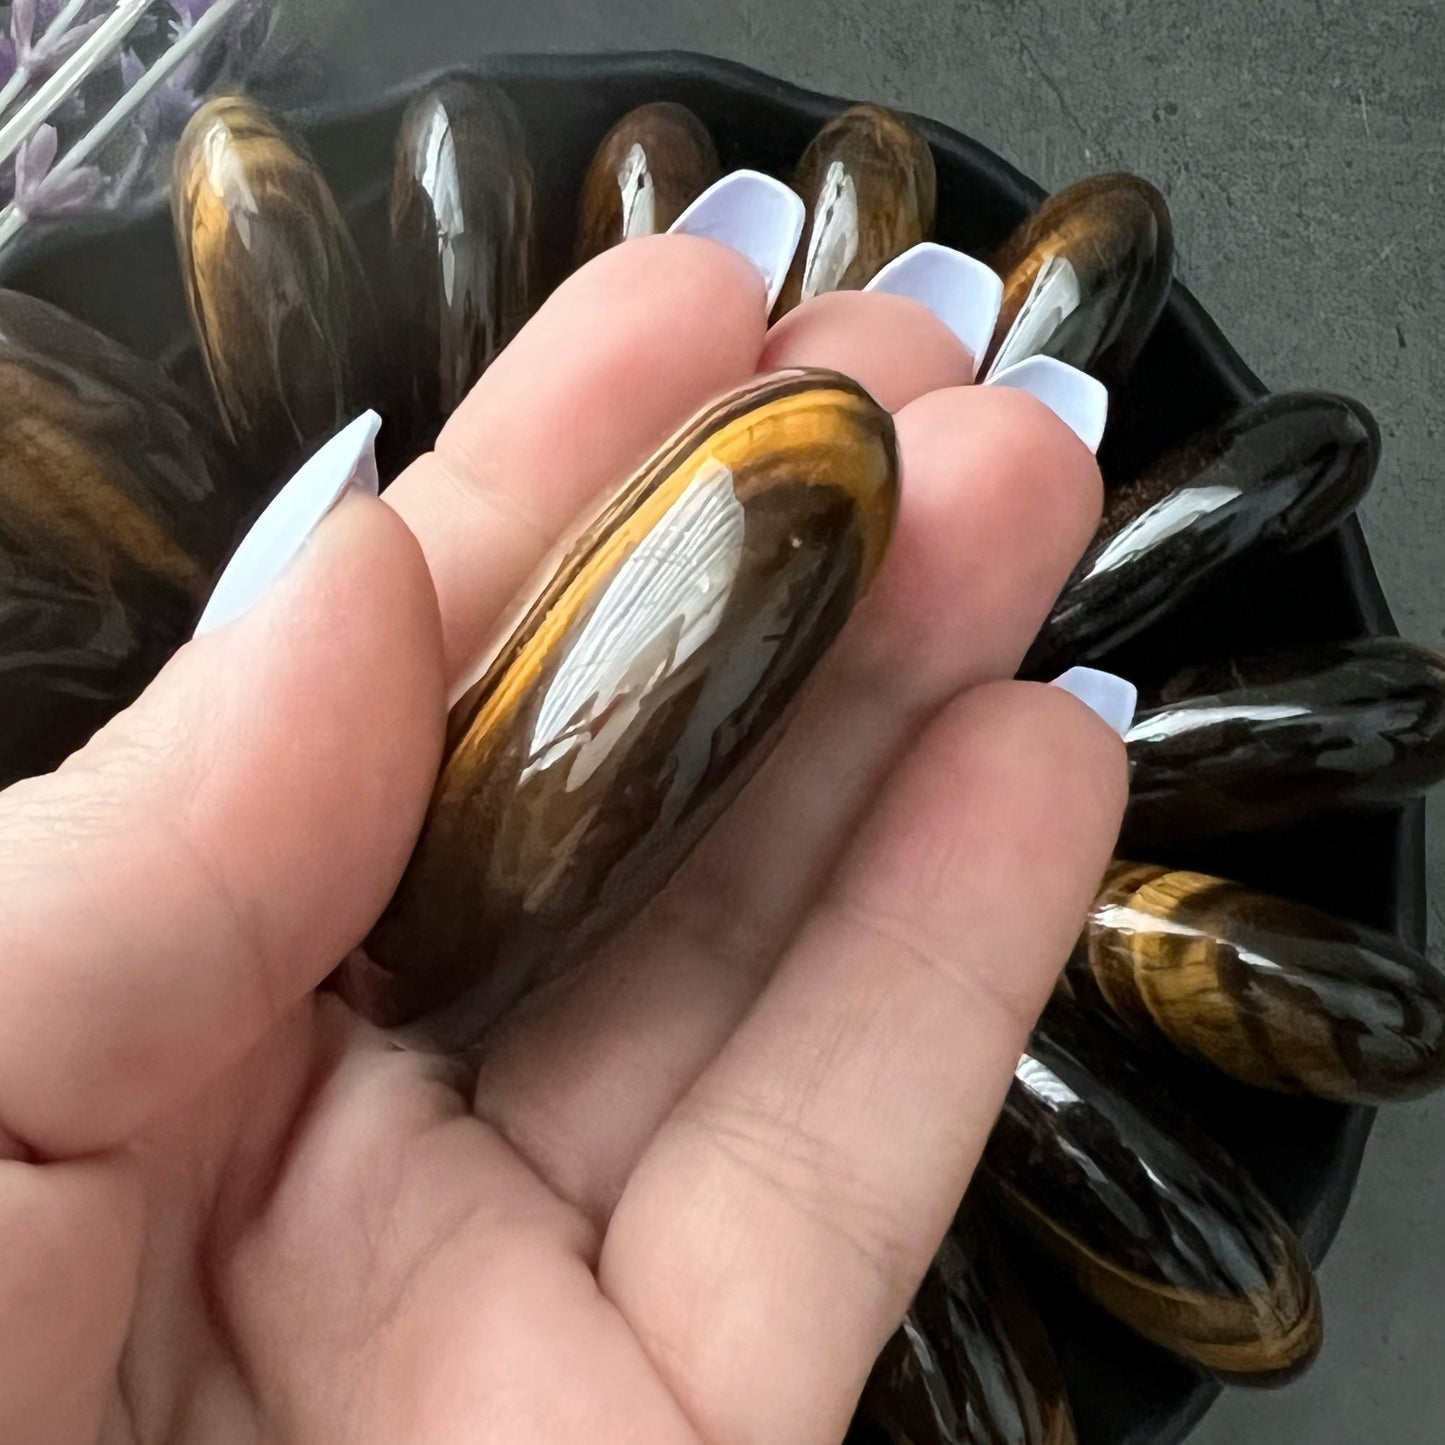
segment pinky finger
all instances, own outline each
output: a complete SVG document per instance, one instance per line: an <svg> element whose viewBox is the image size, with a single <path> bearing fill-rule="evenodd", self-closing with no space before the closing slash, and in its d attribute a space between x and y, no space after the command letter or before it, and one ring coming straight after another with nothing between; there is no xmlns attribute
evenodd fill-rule
<svg viewBox="0 0 1445 1445"><path fill-rule="evenodd" d="M1007 682L975 689L944 709L896 771L824 896L753 1012L661 1130L622 1194L605 1242L598 1275L705 1439L725 1445L771 1439L818 1443L841 1438L870 1365L906 1307L970 1179L1028 1033L1066 957L1116 836L1127 790L1124 751L1114 726L1058 688Z"/></svg>
<svg viewBox="0 0 1445 1445"><path fill-rule="evenodd" d="M141 1240L141 1190L129 1163L118 1155L108 1155L44 1165L0 1160L0 1369L0 1415L5 1439L36 1445L64 1445L97 1438L133 1308Z"/></svg>

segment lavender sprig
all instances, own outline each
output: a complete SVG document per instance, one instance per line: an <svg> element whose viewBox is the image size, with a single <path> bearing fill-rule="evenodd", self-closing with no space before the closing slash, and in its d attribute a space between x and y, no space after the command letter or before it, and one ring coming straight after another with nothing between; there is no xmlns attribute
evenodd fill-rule
<svg viewBox="0 0 1445 1445"><path fill-rule="evenodd" d="M68 0L58 14L49 19L39 39L34 38L36 21L41 17L36 0L15 0L11 8L9 45L13 59L13 68L0 92L0 116L22 91L30 79L59 64L81 46L103 21L101 16L77 23L89 0Z"/></svg>
<svg viewBox="0 0 1445 1445"><path fill-rule="evenodd" d="M204 54L202 49L193 49L148 91L138 113L143 122L154 129L164 131L174 126L182 125L199 103L195 81ZM193 29L198 14L202 16L214 7L215 0L170 0L176 16L172 29L172 43L178 46ZM126 49L119 58L119 72L123 86L127 91L144 80L146 72L145 62L132 49Z"/></svg>
<svg viewBox="0 0 1445 1445"><path fill-rule="evenodd" d="M84 29L52 76L8 118L0 110L0 161L15 154L14 198L0 209L0 248L13 238L28 218L74 210L100 200L109 205L131 191L141 176L150 174L148 162L156 144L169 139L200 102L196 84L206 47L247 12L255 13L259 0L167 0L172 16L168 45L148 67L125 43L125 38L156 0L115 0L108 15L97 24L77 20L86 0L69 0L46 32L48 36L64 20L69 32ZM56 127L45 121L43 107L73 103L85 78L101 65L114 64L123 92L110 108L62 153ZM130 146L125 161L114 160L104 171L87 161L123 135ZM35 20L22 14L19 35ZM68 76L73 83L63 92L61 83ZM103 40L108 48L97 54Z"/></svg>
<svg viewBox="0 0 1445 1445"><path fill-rule="evenodd" d="M29 97L25 98L0 126L0 162L8 159L39 124L47 120L54 109L85 81L90 74L115 56L124 38L144 17L155 0L116 0L115 5L86 36L82 42Z"/></svg>

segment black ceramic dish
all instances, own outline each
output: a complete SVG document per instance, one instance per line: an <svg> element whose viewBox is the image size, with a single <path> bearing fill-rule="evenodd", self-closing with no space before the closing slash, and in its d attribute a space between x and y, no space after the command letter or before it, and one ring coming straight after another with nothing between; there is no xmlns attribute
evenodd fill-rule
<svg viewBox="0 0 1445 1445"><path fill-rule="evenodd" d="M543 283L553 286L569 269L579 185L594 147L618 116L643 101L673 100L690 106L712 128L724 169L746 164L786 177L811 137L846 102L794 89L738 66L691 55L486 58L475 67L505 85L522 110L537 171ZM1195 595L1164 624L1122 647L1106 664L1144 683L1190 662L1312 641L1396 632L1354 520L1301 554L1246 566ZM1397 932L1415 947L1423 944L1423 809L1407 808L1329 815L1287 832L1157 851L1152 860L1222 874ZM0 264L0 281L52 301L146 355L165 356L181 375L195 375L168 213L159 210L120 224L36 237ZM1179 1061L1173 1079L1207 1124L1249 1167L1318 1260L1328 1247L1353 1189L1372 1111L1254 1093ZM1023 1262L1059 1351L1085 1445L1170 1445L1184 1437L1218 1394L1214 1382L1135 1338L1083 1302L1039 1261ZM1178 284L1129 386L1112 398L1112 422L1101 456L1106 476L1125 477L1167 447L1263 389L1190 294ZM415 79L360 111L296 117L350 218L368 263L379 265L394 136ZM938 166L938 240L986 256L1033 207L1043 192L983 146L941 126L920 119Z"/></svg>

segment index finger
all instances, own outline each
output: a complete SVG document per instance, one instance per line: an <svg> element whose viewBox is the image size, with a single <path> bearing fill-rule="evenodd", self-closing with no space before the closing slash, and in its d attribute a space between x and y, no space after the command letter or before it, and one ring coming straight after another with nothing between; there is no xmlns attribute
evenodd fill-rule
<svg viewBox="0 0 1445 1445"><path fill-rule="evenodd" d="M765 338L766 293L761 273L738 251L714 241L683 234L633 239L587 264L558 290L489 369L445 427L434 451L417 460L388 490L385 496L421 543L439 598L449 678L455 682L483 648L503 611L572 521L600 493L625 479L689 416L716 395L752 375Z"/></svg>

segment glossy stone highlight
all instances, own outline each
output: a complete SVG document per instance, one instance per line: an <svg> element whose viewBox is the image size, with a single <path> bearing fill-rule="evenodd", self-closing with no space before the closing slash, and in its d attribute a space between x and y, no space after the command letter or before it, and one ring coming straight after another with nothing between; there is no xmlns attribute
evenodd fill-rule
<svg viewBox="0 0 1445 1445"><path fill-rule="evenodd" d="M257 501L229 484L204 423L159 370L64 313L28 296L0 290L0 786L54 768L139 693L191 631L249 504Z"/></svg>
<svg viewBox="0 0 1445 1445"><path fill-rule="evenodd" d="M1005 283L1004 301L985 369L993 373L1035 354L1053 356L1116 386L1124 379L1153 328L1167 298L1173 269L1172 226L1165 198L1148 182L1133 175L1111 174L1084 179L1049 198L1003 246L992 262Z"/></svg>
<svg viewBox="0 0 1445 1445"><path fill-rule="evenodd" d="M825 292L861 289L886 263L920 242L933 238L938 188L932 151L921 135L897 114L877 106L861 105L848 109L824 126L804 152L792 183L807 207L807 225L775 312L779 316L803 301Z"/></svg>
<svg viewBox="0 0 1445 1445"><path fill-rule="evenodd" d="M1023 1285L1006 1258L1002 1242L970 1202L940 1248L901 1327L882 1352L864 1392L863 1411L894 1440L913 1445L1077 1445L1074 1420L1052 1345Z"/></svg>
<svg viewBox="0 0 1445 1445"><path fill-rule="evenodd" d="M1161 1040L1249 1085L1367 1105L1418 1095L1445 1084L1445 975L1422 956L1387 934L1215 877L1157 866L1119 863L1110 869L1067 977L1080 996L1102 1006L1127 1030L1146 1042Z"/></svg>
<svg viewBox="0 0 1445 1445"><path fill-rule="evenodd" d="M193 323L226 428L250 466L273 482L283 480L304 454L366 408L381 403L373 303L354 247L329 188L302 143L255 103L242 97L222 96L205 103L189 121L176 150L173 167L172 205L181 272Z"/></svg>
<svg viewBox="0 0 1445 1445"><path fill-rule="evenodd" d="M1050 677L1068 663L1091 662L1160 619L1221 568L1261 547L1289 551L1315 541L1352 511L1372 481L1380 451L1379 429L1370 413L1354 400L1326 392L1301 391L1268 396L1242 407L1221 424L1192 438L1132 481L1109 489L1098 534L1057 601L1024 666L1029 677Z"/></svg>
<svg viewBox="0 0 1445 1445"><path fill-rule="evenodd" d="M692 111L676 103L653 103L637 107L622 117L602 140L585 176L579 206L575 259L578 266L623 240L666 232L692 201L717 179L721 171L714 143L708 130Z"/></svg>
<svg viewBox="0 0 1445 1445"><path fill-rule="evenodd" d="M447 1048L469 1045L504 1009L566 968L660 888L767 751L796 693L871 580L891 534L898 493L892 419L854 383L833 373L796 370L756 379L702 412L619 491L558 563L486 670L453 710L448 752L426 825L398 893L346 975L344 987L366 1014L384 1024L423 1023L418 1034Z"/></svg>
<svg viewBox="0 0 1445 1445"><path fill-rule="evenodd" d="M1393 802L1416 794L1445 776L1445 656L1396 638L1373 638L1189 669L1177 674L1152 700L1146 699L1126 740L1132 766L1131 801L1124 829L1132 847L1143 841L1249 830L1285 823L1324 809L1360 803Z"/></svg>
<svg viewBox="0 0 1445 1445"><path fill-rule="evenodd" d="M1162 1094L1158 1083L1126 1058L1123 1038L1102 1026L1091 1028L1066 1001L1056 999L1030 1041L986 1154L986 1166L1012 1222L1052 1256L1079 1287L1138 1334L1207 1368L1244 1379L1276 1380L1303 1367L1317 1352L1321 1337L1320 1300L1308 1263L1287 1226L1240 1167Z"/></svg>
<svg viewBox="0 0 1445 1445"><path fill-rule="evenodd" d="M392 246L392 324L401 374L402 411L412 450L425 449L492 360L530 317L536 218L535 183L520 116L510 98L493 84L454 75L427 87L407 105L398 133L390 207Z"/></svg>

